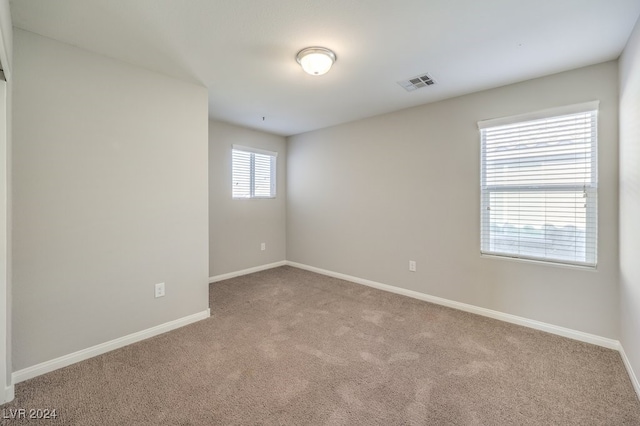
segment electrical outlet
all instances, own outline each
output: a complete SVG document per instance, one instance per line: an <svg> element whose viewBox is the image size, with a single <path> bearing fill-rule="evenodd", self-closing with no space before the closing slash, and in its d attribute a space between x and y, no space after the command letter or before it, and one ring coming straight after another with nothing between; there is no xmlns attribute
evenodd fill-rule
<svg viewBox="0 0 640 426"><path fill-rule="evenodd" d="M262 242L264 243L261 243L261 251L265 251L266 249L266 243Z"/></svg>
<svg viewBox="0 0 640 426"><path fill-rule="evenodd" d="M157 298L165 296L165 283L157 283L159 284L155 284L155 298Z"/></svg>
<svg viewBox="0 0 640 426"><path fill-rule="evenodd" d="M412 260L410 260L409 263L409 271L414 272L416 272L416 262Z"/></svg>

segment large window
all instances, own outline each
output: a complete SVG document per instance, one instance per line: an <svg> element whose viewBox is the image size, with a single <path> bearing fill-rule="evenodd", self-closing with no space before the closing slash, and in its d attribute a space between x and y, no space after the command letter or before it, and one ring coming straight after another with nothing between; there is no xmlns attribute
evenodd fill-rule
<svg viewBox="0 0 640 426"><path fill-rule="evenodd" d="M481 137L481 253L486 254L590 266L596 266L597 259L597 101L527 115L479 122Z"/></svg>
<svg viewBox="0 0 640 426"><path fill-rule="evenodd" d="M277 153L238 145L233 145L232 154L232 194L233 198L272 198L276 196L276 163Z"/></svg>

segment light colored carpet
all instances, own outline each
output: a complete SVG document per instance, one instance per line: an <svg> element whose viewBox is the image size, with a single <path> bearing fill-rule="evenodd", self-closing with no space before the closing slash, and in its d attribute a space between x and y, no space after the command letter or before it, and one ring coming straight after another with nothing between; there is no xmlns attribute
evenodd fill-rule
<svg viewBox="0 0 640 426"><path fill-rule="evenodd" d="M34 424L121 425L255 425L260 424L307 425L640 425L640 406L618 352L288 267L282 267L210 285L212 317L199 323L129 346L16 385L16 399L2 409L56 408L59 416L56 422L39 421ZM3 424L24 424L4 419Z"/></svg>

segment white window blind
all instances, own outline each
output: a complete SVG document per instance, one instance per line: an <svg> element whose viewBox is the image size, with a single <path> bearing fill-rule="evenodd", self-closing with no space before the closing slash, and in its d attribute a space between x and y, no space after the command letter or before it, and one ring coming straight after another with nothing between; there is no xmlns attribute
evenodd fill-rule
<svg viewBox="0 0 640 426"><path fill-rule="evenodd" d="M487 254L590 266L597 264L597 102L534 114L528 117L518 117L480 122L481 144L481 252Z"/></svg>
<svg viewBox="0 0 640 426"><path fill-rule="evenodd" d="M275 174L277 153L238 145L234 145L232 151L232 194L233 198L273 198L276 194L276 181Z"/></svg>

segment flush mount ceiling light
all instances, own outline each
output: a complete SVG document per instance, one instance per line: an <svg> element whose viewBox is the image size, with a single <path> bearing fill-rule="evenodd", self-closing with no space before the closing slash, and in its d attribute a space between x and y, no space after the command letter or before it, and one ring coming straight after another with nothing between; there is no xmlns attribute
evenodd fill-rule
<svg viewBox="0 0 640 426"><path fill-rule="evenodd" d="M306 73L313 75L322 75L328 72L336 60L336 56L334 52L324 47L310 47L303 49L296 55L296 59Z"/></svg>

